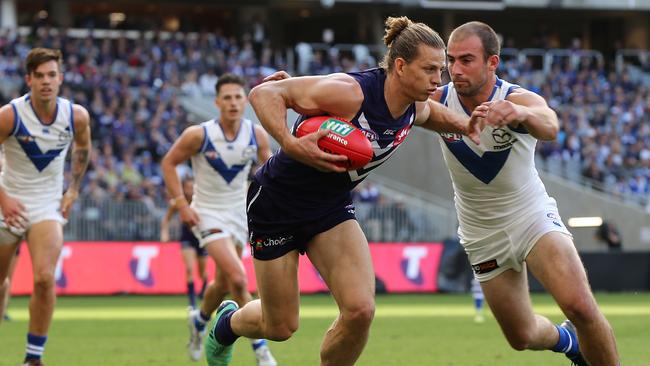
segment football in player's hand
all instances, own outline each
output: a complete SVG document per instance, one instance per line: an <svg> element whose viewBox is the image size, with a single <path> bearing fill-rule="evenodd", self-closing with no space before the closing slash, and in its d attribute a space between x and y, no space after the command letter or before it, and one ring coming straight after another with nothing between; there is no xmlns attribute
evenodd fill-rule
<svg viewBox="0 0 650 366"><path fill-rule="evenodd" d="M328 153L347 156L348 160L340 165L348 170L355 170L361 168L370 162L373 156L372 145L362 131L358 129L350 123L340 118L327 116L316 116L307 119L300 123L296 134L298 138L314 132L325 129L331 132L317 142L320 149Z"/></svg>

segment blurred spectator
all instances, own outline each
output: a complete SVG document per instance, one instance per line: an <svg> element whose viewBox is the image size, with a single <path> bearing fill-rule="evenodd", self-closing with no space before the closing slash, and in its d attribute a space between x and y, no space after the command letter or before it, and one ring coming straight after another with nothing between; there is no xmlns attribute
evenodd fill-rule
<svg viewBox="0 0 650 366"><path fill-rule="evenodd" d="M353 193L354 197L353 198L355 201L367 203L375 203L379 201L381 195L379 189L376 185L371 182L366 181L362 183L354 189Z"/></svg>
<svg viewBox="0 0 650 366"><path fill-rule="evenodd" d="M604 242L607 246L609 251L615 251L617 252L622 250L622 241L617 228L611 221L604 221L601 225L596 231L595 236L598 241Z"/></svg>

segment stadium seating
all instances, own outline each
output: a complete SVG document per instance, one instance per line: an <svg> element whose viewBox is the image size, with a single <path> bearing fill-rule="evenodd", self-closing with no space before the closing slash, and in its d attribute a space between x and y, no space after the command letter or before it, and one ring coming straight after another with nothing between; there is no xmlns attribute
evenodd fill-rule
<svg viewBox="0 0 650 366"><path fill-rule="evenodd" d="M92 117L93 153L83 192L83 198L77 210L81 220L100 220L102 210L115 210L112 200L137 207L137 220L125 219L124 226L117 222L92 234L94 239L118 239L119 235L155 240L157 230L128 229L135 222L155 223L164 211L166 202L159 165L160 159L186 126L201 121L180 101L214 97L213 85L220 73L233 72L245 76L250 86L258 84L264 76L278 69L287 69L287 60L266 45L256 52L248 38L237 39L209 33L191 34L154 34L130 36L126 33L66 32L47 28L28 33L8 30L0 35L0 76L3 80L0 95L3 104L26 91L22 76L22 62L27 52L37 46L64 48L65 80L61 95L87 107ZM505 49L500 73L504 77L543 95L560 116L562 127L557 141L538 144L538 160L541 167L570 180L581 181L585 179L594 187L646 206L650 193L650 93L647 85L637 81L647 76L643 69L619 64L620 73L604 67L607 63L598 52L587 50L521 50ZM378 50L358 45L327 46L302 44L296 47L299 70L308 73L324 73L356 70L377 64ZM74 235L78 239L86 239L92 230ZM543 61L535 66L535 57Z"/></svg>

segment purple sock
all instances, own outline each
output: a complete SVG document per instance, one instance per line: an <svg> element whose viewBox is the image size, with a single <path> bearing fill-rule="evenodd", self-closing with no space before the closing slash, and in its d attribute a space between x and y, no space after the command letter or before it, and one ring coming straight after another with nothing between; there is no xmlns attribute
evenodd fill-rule
<svg viewBox="0 0 650 366"><path fill-rule="evenodd" d="M215 337L218 342L222 345L226 346L231 345L240 337L234 333L231 327L231 318L235 311L231 311L231 312L222 316L218 321L215 328Z"/></svg>

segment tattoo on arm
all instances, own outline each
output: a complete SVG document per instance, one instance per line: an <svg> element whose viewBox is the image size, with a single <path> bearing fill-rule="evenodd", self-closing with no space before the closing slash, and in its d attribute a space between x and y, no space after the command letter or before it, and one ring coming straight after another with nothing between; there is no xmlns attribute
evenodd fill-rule
<svg viewBox="0 0 650 366"><path fill-rule="evenodd" d="M83 177L88 165L90 156L88 148L76 148L72 153L72 162L71 166L72 180L69 188L79 191Z"/></svg>

